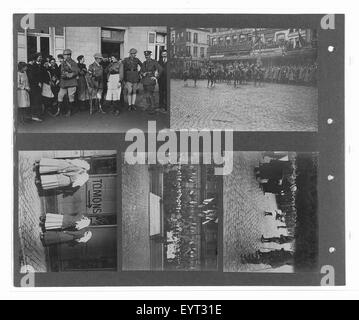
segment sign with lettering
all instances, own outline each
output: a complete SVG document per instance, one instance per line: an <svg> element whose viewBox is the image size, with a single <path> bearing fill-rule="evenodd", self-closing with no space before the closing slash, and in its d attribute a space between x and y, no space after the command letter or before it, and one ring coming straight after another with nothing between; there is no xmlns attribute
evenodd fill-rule
<svg viewBox="0 0 359 320"><path fill-rule="evenodd" d="M116 207L116 175L94 175L90 177L85 189L86 197L86 209L87 215L91 215L112 214L117 212Z"/></svg>

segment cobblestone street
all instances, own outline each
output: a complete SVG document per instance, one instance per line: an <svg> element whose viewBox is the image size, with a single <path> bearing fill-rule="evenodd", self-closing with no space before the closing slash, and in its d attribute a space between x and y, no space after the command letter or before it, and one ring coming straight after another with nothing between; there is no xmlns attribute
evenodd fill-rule
<svg viewBox="0 0 359 320"><path fill-rule="evenodd" d="M318 127L317 119L318 115L318 89L314 87L266 83L260 88L256 87L251 83L234 88L233 84L217 83L214 88L209 89L205 80L198 81L197 88L193 88L193 81L189 80L189 86L185 88L182 80L171 80L171 128L177 130L186 128L191 129L233 129L237 131L316 131Z"/></svg>
<svg viewBox="0 0 359 320"><path fill-rule="evenodd" d="M35 185L35 173L33 170L33 165L36 160L39 160L43 157L54 157L53 152L37 152L20 152L19 157L19 224L20 250L19 257L21 266L26 265L31 266L38 272L47 272L46 259L46 252L40 240L40 234L41 230L39 226L39 218L44 212L44 204L42 200L39 196L38 191Z"/></svg>
<svg viewBox="0 0 359 320"><path fill-rule="evenodd" d="M122 168L122 262L123 270L151 270L150 240L149 227L150 223L149 218L149 199L148 197L150 188L148 166L146 165L131 165L125 164Z"/></svg>
<svg viewBox="0 0 359 320"><path fill-rule="evenodd" d="M254 172L254 168L263 160L261 152L235 152L233 172L229 175L224 177L224 235L223 260L225 272L244 272L248 271L275 272L270 266L246 264L242 262L241 255L254 254L257 250L276 249L280 249L280 246L272 243L266 244L261 244L261 236L269 237L274 236L287 235L287 233L276 230L279 223L274 217L265 217L264 211L273 211L278 208L273 194L264 194L255 178ZM290 270L281 269L282 272L290 272Z"/></svg>

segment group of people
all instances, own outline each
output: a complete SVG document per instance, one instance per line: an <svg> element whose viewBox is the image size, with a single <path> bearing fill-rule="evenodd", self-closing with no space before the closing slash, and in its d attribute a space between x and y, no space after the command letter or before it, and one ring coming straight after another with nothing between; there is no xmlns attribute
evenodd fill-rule
<svg viewBox="0 0 359 320"><path fill-rule="evenodd" d="M184 69L181 76L175 70L172 74L173 78L181 77L184 82L184 86L188 88L188 80L193 79L195 88L196 87L198 79L207 79L207 87L212 87L217 83L226 83L230 85L233 84L235 88L243 84L248 84L248 82L253 82L255 86L260 85L264 82L287 84L308 85L314 86L317 82L318 65L316 63L310 64L269 65L265 67L262 62L258 61L257 63L243 62L239 62L231 64L210 64L201 66L197 64L192 64Z"/></svg>
<svg viewBox="0 0 359 320"><path fill-rule="evenodd" d="M295 178L295 164L289 156L281 153L267 152L262 156L269 158L269 162L260 163L254 170L255 177L259 183L261 188L264 193L271 193L277 196L283 196L289 193L291 194L295 194L297 190ZM260 240L263 243L274 243L280 245L291 243L295 241L295 239L288 227L287 220L287 212L282 210L279 204L279 209L274 211L264 211L264 217L272 217L279 223L277 227L278 230L284 229L287 230L287 235L281 234L280 236L266 237L263 234ZM282 249L280 250L265 252L257 251L255 255L243 257L243 261L247 263L256 263L253 261L258 261L257 263L263 263L268 258L267 264L271 264L278 259L278 256L292 257L292 253ZM269 263L272 258L274 260ZM291 260L290 258L287 262Z"/></svg>
<svg viewBox="0 0 359 320"><path fill-rule="evenodd" d="M88 173L90 166L87 161L80 159L58 159L42 158L41 160L34 163L34 168L37 175L35 184L39 184L43 190L58 190L62 192L70 190L72 194L88 181L89 177ZM91 223L91 219L87 218L82 214L67 215L48 213L40 218L40 226L42 229L41 240L44 246L49 246L61 244L65 244L74 245L82 243L87 243L92 237L92 233L88 229Z"/></svg>
<svg viewBox="0 0 359 320"><path fill-rule="evenodd" d="M265 69L264 76L264 81L268 82L289 84L312 85L317 85L318 70L318 66L315 62L314 64L297 65L290 65L270 66Z"/></svg>
<svg viewBox="0 0 359 320"><path fill-rule="evenodd" d="M33 54L28 63L18 62L17 93L17 101L19 109L20 121L24 122L30 120L39 122L43 121L45 113L55 116L64 115L69 117L74 113L81 110L90 110L91 114L95 112L106 113L111 110L116 116L120 114L126 103L129 111L137 110L136 99L141 83L146 104L145 110L152 114L158 112L167 113L167 51L162 51L160 61L153 60L151 50L144 51L145 61L141 62L137 57L137 50L133 47L129 52L129 56L122 60L117 52L106 57L99 53L94 54L94 61L87 68L83 54L77 57L77 63L72 57L72 51L67 49L57 56L57 61L53 56L43 57L41 53ZM157 83L159 87L159 105L157 105L154 93Z"/></svg>

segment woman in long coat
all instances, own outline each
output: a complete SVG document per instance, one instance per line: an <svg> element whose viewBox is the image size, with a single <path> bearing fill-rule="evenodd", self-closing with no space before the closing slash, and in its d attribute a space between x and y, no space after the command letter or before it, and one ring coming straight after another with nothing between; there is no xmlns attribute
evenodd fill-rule
<svg viewBox="0 0 359 320"><path fill-rule="evenodd" d="M90 226L91 220L82 214L73 215L69 215L55 214L47 213L45 217L42 218L42 225L46 231L55 230L81 230Z"/></svg>
<svg viewBox="0 0 359 320"><path fill-rule="evenodd" d="M44 246L47 247L55 245L63 244L67 244L71 246L74 246L79 244L84 243L84 244L91 240L92 236L92 232L85 229L77 231L52 231L44 233L41 237L41 240Z"/></svg>
<svg viewBox="0 0 359 320"><path fill-rule="evenodd" d="M86 101L89 101L90 97L89 90L87 83L86 76L87 72L87 68L85 64L85 60L83 55L79 55L81 56L77 57L78 64L77 64L80 70L78 82L78 101L80 105L80 109L85 109L86 105Z"/></svg>
<svg viewBox="0 0 359 320"><path fill-rule="evenodd" d="M89 177L85 170L77 172L66 172L58 174L41 175L40 180L43 190L49 190L61 188L65 188L69 187L74 188L81 187L88 181Z"/></svg>
<svg viewBox="0 0 359 320"><path fill-rule="evenodd" d="M40 175L52 173L78 172L84 170L88 171L90 169L90 165L85 160L77 159L56 159L42 158L37 164L39 167L39 171Z"/></svg>

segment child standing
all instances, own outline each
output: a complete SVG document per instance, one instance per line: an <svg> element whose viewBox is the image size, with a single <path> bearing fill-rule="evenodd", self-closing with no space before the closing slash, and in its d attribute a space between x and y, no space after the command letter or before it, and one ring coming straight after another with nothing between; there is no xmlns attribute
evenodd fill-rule
<svg viewBox="0 0 359 320"><path fill-rule="evenodd" d="M28 116L30 111L30 98L29 93L30 89L29 82L26 71L27 71L27 64L24 62L20 62L18 63L17 86L17 98L19 115L19 119L20 123L24 123Z"/></svg>

